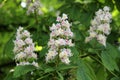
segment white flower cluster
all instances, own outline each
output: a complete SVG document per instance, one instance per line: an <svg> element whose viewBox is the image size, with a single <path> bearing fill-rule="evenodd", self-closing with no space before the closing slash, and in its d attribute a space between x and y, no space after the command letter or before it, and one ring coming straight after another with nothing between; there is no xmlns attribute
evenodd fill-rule
<svg viewBox="0 0 120 80"><path fill-rule="evenodd" d="M87 36L85 42L89 42L91 39L96 38L100 44L104 45L105 47L106 45L106 39L107 37L105 36L109 35L111 30L110 25L111 20L112 16L109 11L110 10L109 7L106 6L102 9L104 10L100 9L96 12L96 16L94 18L91 22L90 30L89 31L90 35L88 38Z"/></svg>
<svg viewBox="0 0 120 80"><path fill-rule="evenodd" d="M50 39L48 43L49 50L46 56L46 62L50 61L48 60L53 60L56 56L60 56L59 57L63 63L68 64L70 63L69 57L73 56L72 55L71 50L67 47L71 47L75 44L72 43L72 39L71 38L73 37L73 33L70 28L71 24L69 23L67 19L68 19L67 15L65 14L63 14L62 17L58 16L56 21L59 23L57 23L52 25L52 27L50 27L50 31L51 31L50 35Z"/></svg>
<svg viewBox="0 0 120 80"><path fill-rule="evenodd" d="M31 0L26 0L26 3L28 8L27 13L28 15L32 13L36 13L35 12L39 15L43 14L42 13L41 9L40 9L42 5L39 0L33 0L35 1Z"/></svg>
<svg viewBox="0 0 120 80"><path fill-rule="evenodd" d="M15 59L17 63L17 65L33 65L37 67L38 67L38 63L34 61L37 59L37 56L34 52L35 49L33 41L32 41L30 33L26 30L25 30L21 27L20 26L17 30L16 36L16 40L14 40L14 50L13 51L15 55Z"/></svg>

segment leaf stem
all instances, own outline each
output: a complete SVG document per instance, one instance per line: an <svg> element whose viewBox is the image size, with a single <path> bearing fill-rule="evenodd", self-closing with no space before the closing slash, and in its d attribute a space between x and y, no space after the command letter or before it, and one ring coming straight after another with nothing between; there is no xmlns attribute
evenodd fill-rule
<svg viewBox="0 0 120 80"><path fill-rule="evenodd" d="M106 68L103 63L96 58L92 56L90 56L101 64L113 75L118 78L119 78L116 74ZM99 58L101 57L99 56L101 55L97 54Z"/></svg>
<svg viewBox="0 0 120 80"><path fill-rule="evenodd" d="M48 76L52 74L48 74L46 75L41 77L36 80L40 80L43 79L43 78Z"/></svg>

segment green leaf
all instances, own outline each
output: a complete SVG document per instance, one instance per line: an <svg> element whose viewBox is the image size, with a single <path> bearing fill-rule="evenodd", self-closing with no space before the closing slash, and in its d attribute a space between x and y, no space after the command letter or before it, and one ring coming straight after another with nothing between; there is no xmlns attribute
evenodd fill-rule
<svg viewBox="0 0 120 80"><path fill-rule="evenodd" d="M118 0L114 0L117 8L120 12L120 1Z"/></svg>
<svg viewBox="0 0 120 80"><path fill-rule="evenodd" d="M75 30L73 31L74 33L75 41L77 41L81 40L82 36L79 30Z"/></svg>
<svg viewBox="0 0 120 80"><path fill-rule="evenodd" d="M40 68L46 73L52 72L56 70L56 68L57 67L51 66L55 64L49 64L48 62L47 66L45 63L41 63L41 67Z"/></svg>
<svg viewBox="0 0 120 80"><path fill-rule="evenodd" d="M106 46L107 51L111 56L111 58L112 56L114 60L119 57L120 57L120 54L117 48L116 48L110 44L107 44L107 48Z"/></svg>
<svg viewBox="0 0 120 80"><path fill-rule="evenodd" d="M97 0L101 3L105 3L105 0Z"/></svg>
<svg viewBox="0 0 120 80"><path fill-rule="evenodd" d="M15 69L13 76L16 78L26 74L27 73L32 71L36 69L36 67L31 65L23 65L25 66L19 65L21 66L16 66Z"/></svg>
<svg viewBox="0 0 120 80"><path fill-rule="evenodd" d="M111 11L114 9L114 4L112 0L105 0L105 4L103 5L108 6L109 6Z"/></svg>
<svg viewBox="0 0 120 80"><path fill-rule="evenodd" d="M71 64L68 65L62 64L58 66L57 69L59 71L69 69L73 68L77 68L77 66L75 65L69 65Z"/></svg>
<svg viewBox="0 0 120 80"><path fill-rule="evenodd" d="M75 0L75 2L78 2L82 4L86 4L91 3L96 1L94 0Z"/></svg>
<svg viewBox="0 0 120 80"><path fill-rule="evenodd" d="M6 77L5 76L4 80L20 80L18 79L13 78L13 72L9 72L11 73L8 73Z"/></svg>
<svg viewBox="0 0 120 80"><path fill-rule="evenodd" d="M116 70L119 71L119 68L118 68L116 60L120 55L118 51L115 47L108 43L105 51L103 51L101 55L101 59L104 65L108 70L112 71Z"/></svg>
<svg viewBox="0 0 120 80"><path fill-rule="evenodd" d="M9 57L7 58L13 59L14 54L13 53L14 44L13 43L14 36L13 35L5 45L3 53L4 53L4 56Z"/></svg>
<svg viewBox="0 0 120 80"><path fill-rule="evenodd" d="M112 71L116 70L119 71L119 69L115 61L111 55L106 51L103 51L101 55L101 59L103 63L103 64L108 70Z"/></svg>
<svg viewBox="0 0 120 80"><path fill-rule="evenodd" d="M110 79L111 80L120 80L120 78L112 77L114 78Z"/></svg>
<svg viewBox="0 0 120 80"><path fill-rule="evenodd" d="M58 80L64 80L64 79L61 73L57 71L57 73L60 79Z"/></svg>
<svg viewBox="0 0 120 80"><path fill-rule="evenodd" d="M70 48L73 55L71 58L71 60L73 63L77 63L77 62L79 58L79 53L75 47L71 47L73 48Z"/></svg>
<svg viewBox="0 0 120 80"><path fill-rule="evenodd" d="M91 69L90 66L85 64L82 60L79 60L78 63L77 76L77 80L96 80L96 79L93 69L92 71L92 67Z"/></svg>
<svg viewBox="0 0 120 80"><path fill-rule="evenodd" d="M107 76L107 73L104 67L102 66L100 66L99 69L97 69L96 77L97 75L97 80L106 80Z"/></svg>
<svg viewBox="0 0 120 80"><path fill-rule="evenodd" d="M51 72L56 70L55 69L55 68L50 67L46 69L45 68L45 73Z"/></svg>

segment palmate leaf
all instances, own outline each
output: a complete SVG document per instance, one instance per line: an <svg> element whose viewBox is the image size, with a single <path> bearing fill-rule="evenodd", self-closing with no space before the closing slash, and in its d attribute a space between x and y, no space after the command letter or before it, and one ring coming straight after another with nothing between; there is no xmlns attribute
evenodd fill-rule
<svg viewBox="0 0 120 80"><path fill-rule="evenodd" d="M71 58L71 63L75 63L76 64L79 58L79 53L76 47L72 47L70 48L73 55Z"/></svg>
<svg viewBox="0 0 120 80"><path fill-rule="evenodd" d="M120 78L112 77L114 78L109 79L112 80L120 80Z"/></svg>
<svg viewBox="0 0 120 80"><path fill-rule="evenodd" d="M11 73L8 73L6 77L5 76L4 80L19 80L21 79L17 79L13 78L13 72L9 72Z"/></svg>
<svg viewBox="0 0 120 80"><path fill-rule="evenodd" d="M101 53L101 59L103 63L103 64L108 70L112 71L116 70L119 71L119 69L117 65L116 59L119 58L120 55L118 51L115 47L110 44L107 44L106 50Z"/></svg>
<svg viewBox="0 0 120 80"><path fill-rule="evenodd" d="M120 58L120 54L117 48L115 48L115 47L108 43L106 49L107 47L107 52L114 58L112 59Z"/></svg>
<svg viewBox="0 0 120 80"><path fill-rule="evenodd" d="M93 70L90 66L85 64L82 60L79 60L78 63L77 76L77 80L97 80Z"/></svg>
<svg viewBox="0 0 120 80"><path fill-rule="evenodd" d="M106 80L107 78L107 73L105 67L104 68L101 64L101 66L98 67L100 68L98 68L96 73L97 79L98 80Z"/></svg>
<svg viewBox="0 0 120 80"><path fill-rule="evenodd" d="M13 54L14 43L13 42L15 36L13 35L5 45L3 52L4 53L4 57L6 57L12 59L14 57Z"/></svg>
<svg viewBox="0 0 120 80"><path fill-rule="evenodd" d="M101 59L103 63L103 64L108 70L112 71L116 70L119 71L119 69L116 62L113 58L107 51L103 51L101 55Z"/></svg>
<svg viewBox="0 0 120 80"><path fill-rule="evenodd" d="M31 65L23 65L25 66L21 65L20 66L16 66L14 71L13 76L16 78L26 74L27 73L36 69L36 67Z"/></svg>

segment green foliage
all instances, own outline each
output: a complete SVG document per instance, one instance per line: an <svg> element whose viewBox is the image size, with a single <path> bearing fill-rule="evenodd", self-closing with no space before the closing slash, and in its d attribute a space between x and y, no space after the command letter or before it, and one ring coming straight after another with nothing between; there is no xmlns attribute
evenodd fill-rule
<svg viewBox="0 0 120 80"><path fill-rule="evenodd" d="M101 55L101 58L104 65L108 70L113 71L115 70L119 71L119 69L116 62L117 56L118 58L120 54L119 53L116 48L115 49L112 45L108 44L106 48L106 51L103 51Z"/></svg>
<svg viewBox="0 0 120 80"><path fill-rule="evenodd" d="M13 45L14 37L16 36L12 36L8 42L6 44L4 48L4 52L3 50L4 56L6 56L10 58L8 59L12 59L14 56L13 52L14 44Z"/></svg>
<svg viewBox="0 0 120 80"><path fill-rule="evenodd" d="M115 61L112 57L113 56L111 56L105 51L101 54L101 58L104 65L108 70L112 71L116 70L119 71L119 69Z"/></svg>
<svg viewBox="0 0 120 80"><path fill-rule="evenodd" d="M14 78L13 77L13 72L10 72L10 74L9 72L4 80L18 80Z"/></svg>
<svg viewBox="0 0 120 80"><path fill-rule="evenodd" d="M22 66L20 65L18 66L16 66L14 70L15 70L13 76L15 78L17 78L28 73L29 72L31 72L36 69L36 67L31 65L27 65L23 66L22 64Z"/></svg>
<svg viewBox="0 0 120 80"><path fill-rule="evenodd" d="M107 78L107 74L106 69L102 66L101 65L97 71L96 76L98 80L106 80ZM101 74L102 74L102 75L101 76Z"/></svg>
<svg viewBox="0 0 120 80"><path fill-rule="evenodd" d="M96 77L94 72L92 68L83 61L81 60L79 60L78 63L77 76L77 80L96 80Z"/></svg>
<svg viewBox="0 0 120 80"><path fill-rule="evenodd" d="M119 4L120 6L119 0L114 0L117 8L120 12L120 7Z"/></svg>

